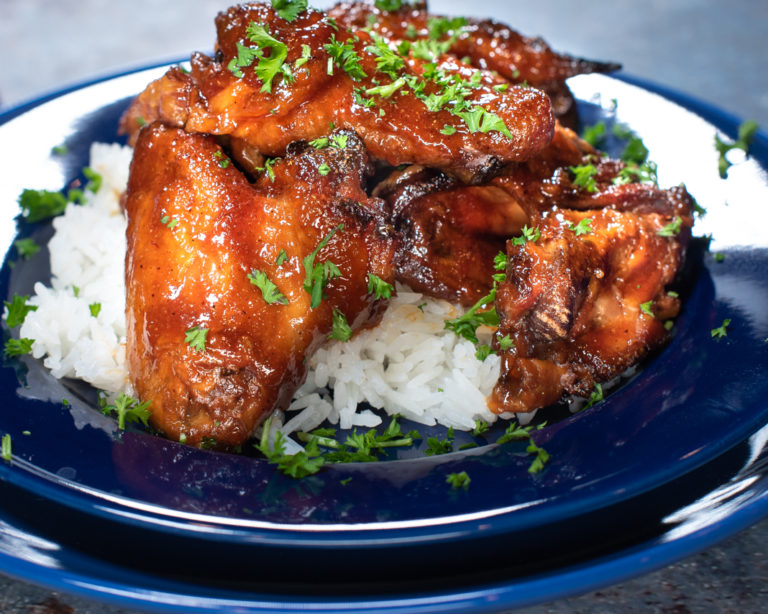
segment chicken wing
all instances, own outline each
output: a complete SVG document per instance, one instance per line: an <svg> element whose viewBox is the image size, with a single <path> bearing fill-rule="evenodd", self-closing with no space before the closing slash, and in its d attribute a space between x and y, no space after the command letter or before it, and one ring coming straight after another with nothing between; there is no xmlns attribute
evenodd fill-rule
<svg viewBox="0 0 768 614"><path fill-rule="evenodd" d="M393 10L380 9L369 2L340 2L329 10L329 15L339 23L351 29L370 28L398 47L403 45L420 55L428 55L437 51L448 53L478 68L493 71L511 83L524 83L547 92L552 101L556 116L570 127L575 127L575 102L564 80L578 74L615 71L620 68L619 64L582 59L556 52L542 39L523 36L506 25L487 19L448 18L428 13L427 2L403 3Z"/></svg>
<svg viewBox="0 0 768 614"><path fill-rule="evenodd" d="M554 208L539 218L539 239L522 243L508 242L506 280L499 286L495 304L500 319L499 338L509 336L512 346L502 351L502 374L488 403L494 411L528 411L556 402L565 393L588 396L595 383L614 378L667 339L665 321L677 315L680 300L668 289L680 269L692 222L693 201L684 188L662 190L646 184L633 184L633 189L610 190L603 194L604 208L579 210Z"/></svg>
<svg viewBox="0 0 768 614"><path fill-rule="evenodd" d="M467 186L440 172L420 167L411 167L395 172L378 185L374 193L384 197L392 211L394 225L401 239L397 244L396 279L417 291L469 306L488 293L491 287L495 255L504 251L507 239L518 236L525 226L534 227L543 213L557 204L563 206L578 205L585 200L584 191L574 185L568 169L592 160L602 170L596 173L602 182L612 179L620 165L608 160L601 162L599 154L571 131L558 124L553 140L544 151L525 163L509 164L491 181L483 185Z"/></svg>
<svg viewBox="0 0 768 614"><path fill-rule="evenodd" d="M368 291L372 275L393 284L393 238L379 199L367 197L362 187L370 165L361 142L353 133L334 132L325 148L296 144L252 185L227 157L213 137L188 133L156 123L145 126L138 135L125 201L128 244L126 263L127 311L127 355L132 384L140 399L151 400L152 423L169 437L193 444L215 441L217 446L236 446L247 439L256 425L274 409L285 407L305 376L307 357L330 335L342 338L377 319L385 306Z"/></svg>
<svg viewBox="0 0 768 614"><path fill-rule="evenodd" d="M412 162L452 172L466 181L480 180L505 162L529 159L550 142L555 124L547 95L531 87L510 86L489 71L477 70L447 55L432 63L412 56L401 56L374 32L342 28L320 11L308 9L289 23L265 3L233 7L217 16L217 49L213 59L196 53L188 76L175 68L139 96L121 121L122 130L133 136L141 123L156 120L193 132L226 135L267 156L281 156L290 142L327 136L331 125L356 131L372 157L394 166Z"/></svg>

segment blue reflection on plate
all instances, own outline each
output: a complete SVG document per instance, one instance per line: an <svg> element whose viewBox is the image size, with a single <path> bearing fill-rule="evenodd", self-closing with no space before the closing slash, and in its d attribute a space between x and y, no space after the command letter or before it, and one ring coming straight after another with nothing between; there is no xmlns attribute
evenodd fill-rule
<svg viewBox="0 0 768 614"><path fill-rule="evenodd" d="M461 609L500 609L586 590L597 583L611 583L682 557L750 524L768 512L764 474L768 387L768 315L768 234L763 230L768 192L766 137L759 133L747 159L733 166L726 181L718 178L713 139L717 128L733 137L737 121L705 105L625 79L591 76L571 80L587 124L609 115L638 131L659 166L662 185L683 181L708 212L693 229L698 236L712 233L712 252L692 245L683 291L684 305L670 344L650 358L642 370L598 405L539 430L534 437L552 456L542 473L531 476L524 444L490 445L442 456L330 467L300 482L281 476L264 460L194 449L138 431L117 432L114 422L96 411L89 387L53 379L35 360L24 359L0 371L0 386L6 395L0 430L13 436L14 461L0 464L0 564L5 572L47 585L128 606L173 605L211 611L259 610L315 608L333 612L345 607L373 610L429 609L432 602ZM30 294L35 280L47 278L44 252L28 263L11 266L15 234L47 240L50 226L16 224L15 199L23 187L58 189L78 177L92 141L116 141L116 120L135 92L164 70L160 68L115 77L0 116L0 162L8 179L0 190L1 239L7 255L0 279L0 295ZM463 470L473 479L467 492L449 489L445 476ZM731 319L727 337L713 340L710 330ZM53 159L48 152L63 141L70 151L63 159ZM34 126L46 126L42 139L29 139ZM713 251L726 255L716 263Z"/></svg>

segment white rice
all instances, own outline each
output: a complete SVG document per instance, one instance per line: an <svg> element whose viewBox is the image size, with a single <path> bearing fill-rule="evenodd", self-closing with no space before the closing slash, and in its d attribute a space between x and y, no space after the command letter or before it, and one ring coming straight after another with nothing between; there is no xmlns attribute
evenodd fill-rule
<svg viewBox="0 0 768 614"><path fill-rule="evenodd" d="M288 409L281 430L286 433L310 430L327 421L346 429L355 426L371 427L381 423L380 412L359 408L362 402L391 415L397 414L427 425L439 424L464 430L472 429L477 418L491 423L498 417L487 409L486 400L499 376L499 357L492 355L482 362L475 357L475 345L444 329L444 320L458 315L461 310L445 301L430 299L401 286L378 327L358 333L350 342L329 342L311 358L309 375ZM132 149L117 145L93 144L91 151L91 167L102 176L102 185L96 195L87 190L83 206L70 205L64 214L53 221L55 233L49 244L52 275L50 288L38 282L28 303L39 308L27 315L19 336L33 339L32 352L57 378L78 378L112 394L130 392L125 357L125 295L124 280L125 220L119 208L119 197L126 185ZM100 303L98 316L92 316L88 305ZM479 333L490 339L490 329Z"/></svg>

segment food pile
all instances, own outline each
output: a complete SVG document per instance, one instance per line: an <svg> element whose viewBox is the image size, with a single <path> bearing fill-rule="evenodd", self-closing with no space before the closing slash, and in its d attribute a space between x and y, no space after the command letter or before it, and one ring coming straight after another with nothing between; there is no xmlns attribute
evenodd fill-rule
<svg viewBox="0 0 768 614"><path fill-rule="evenodd" d="M576 135L576 107L564 80L574 75L617 68L556 53L539 39L529 39L494 21L432 16L424 4L389 1L341 3L324 13L301 1L275 0L231 7L216 18L217 40L214 55L193 54L189 70L175 66L137 97L120 121L134 152L122 204L128 222L125 270L127 365L132 392L149 407L152 425L171 439L229 449L242 445L268 416L290 404L317 353L329 340L344 345L377 326L399 291L459 306L442 328L472 344L476 360L497 359L498 379L484 402L493 416L532 411L572 394L587 397L602 383L615 378L667 340L669 320L678 314L680 300L672 290L692 227L693 201L684 188L659 189L652 165L609 158Z"/></svg>

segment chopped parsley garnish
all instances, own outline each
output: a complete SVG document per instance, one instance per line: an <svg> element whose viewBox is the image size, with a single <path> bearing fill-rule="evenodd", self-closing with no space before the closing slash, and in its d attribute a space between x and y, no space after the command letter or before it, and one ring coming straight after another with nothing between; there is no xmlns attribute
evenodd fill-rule
<svg viewBox="0 0 768 614"><path fill-rule="evenodd" d="M264 271L254 269L247 276L251 284L260 289L264 300L268 304L276 304L287 305L289 301L278 289L276 285L270 280Z"/></svg>
<svg viewBox="0 0 768 614"><path fill-rule="evenodd" d="M461 471L448 474L446 478L446 482L455 490L461 489L468 490L471 480L466 471Z"/></svg>
<svg viewBox="0 0 768 614"><path fill-rule="evenodd" d="M594 193L598 191L596 180L597 170L595 166L591 164L584 164L586 165L574 166L569 167L571 172L574 174L573 184L586 190L587 192Z"/></svg>
<svg viewBox="0 0 768 614"><path fill-rule="evenodd" d="M682 220L678 215L673 221L667 224L656 232L658 236L667 237L671 237L679 234L681 230Z"/></svg>
<svg viewBox="0 0 768 614"><path fill-rule="evenodd" d="M516 246L524 245L527 242L536 242L540 237L540 231L538 227L530 228L525 224L521 230L521 235L517 237L512 238L512 244Z"/></svg>
<svg viewBox="0 0 768 614"><path fill-rule="evenodd" d="M535 455L535 457L528 468L528 472L532 474L538 473L543 469L545 464L549 461L550 457L547 451L542 447L538 446L532 438L529 438L528 446L525 448L529 455Z"/></svg>
<svg viewBox="0 0 768 614"><path fill-rule="evenodd" d="M289 66L284 64L287 54L287 46L270 35L266 25L251 22L246 29L247 36L256 46L246 46L237 42L237 57L232 58L228 64L228 68L238 79L243 77L242 68L249 67L256 61L254 71L256 75L262 82L261 92L271 93L273 79L281 73L290 83L293 79ZM265 55L268 50L270 55Z"/></svg>
<svg viewBox="0 0 768 614"><path fill-rule="evenodd" d="M603 389L600 383L595 383L593 391L591 392L587 402L583 409L587 409L591 407L604 399L604 394Z"/></svg>
<svg viewBox="0 0 768 614"><path fill-rule="evenodd" d="M582 218L576 225L570 224L568 228L572 231L578 236L587 234L591 234L593 231L591 227L592 219L590 218Z"/></svg>
<svg viewBox="0 0 768 614"><path fill-rule="evenodd" d="M714 254L713 259L714 257L715 262L720 263L724 261L726 257L724 253L719 252Z"/></svg>
<svg viewBox="0 0 768 614"><path fill-rule="evenodd" d="M448 124L445 124L443 128L439 131L443 134L446 135L451 135L455 133L456 133L457 129L456 127Z"/></svg>
<svg viewBox="0 0 768 614"><path fill-rule="evenodd" d="M599 147L605 138L607 130L605 122L600 121L591 126L585 127L581 136L582 139L594 147Z"/></svg>
<svg viewBox="0 0 768 614"><path fill-rule="evenodd" d="M491 354L495 352L491 346L487 344L478 344L476 347L476 351L475 356L478 360L482 362Z"/></svg>
<svg viewBox="0 0 768 614"><path fill-rule="evenodd" d="M474 437L478 437L490 429L490 425L486 421L479 419L474 420L475 425L473 429L472 434Z"/></svg>
<svg viewBox="0 0 768 614"><path fill-rule="evenodd" d="M104 415L116 414L118 422L118 428L124 431L126 422L140 422L148 427L148 421L151 414L148 408L152 401L146 401L142 403L137 399L131 397L123 393L118 396L113 403L108 404L106 398L100 396L99 401L100 409Z"/></svg>
<svg viewBox="0 0 768 614"><path fill-rule="evenodd" d="M485 311L480 311L482 308L495 300L496 290L495 284L490 293L477 301L469 310L459 317L445 321L445 329L451 330L460 336L470 341L476 345L479 343L477 336L477 330L481 325L493 326L497 326L499 322L498 315L495 308Z"/></svg>
<svg viewBox="0 0 768 614"><path fill-rule="evenodd" d="M6 433L2 437L0 445L0 458L6 461L12 461L12 439L10 434Z"/></svg>
<svg viewBox="0 0 768 614"><path fill-rule="evenodd" d="M25 238L14 241L14 245L18 254L22 259L27 260L36 254L40 250L40 246L32 238Z"/></svg>
<svg viewBox="0 0 768 614"><path fill-rule="evenodd" d="M89 304L89 310L92 317L98 317L99 314L101 310L102 305L98 302L94 302L96 303Z"/></svg>
<svg viewBox="0 0 768 614"><path fill-rule="evenodd" d="M270 181L274 182L275 178L274 165L280 158L266 158L264 162L264 166L260 167L256 167L255 170L265 173L270 180Z"/></svg>
<svg viewBox="0 0 768 614"><path fill-rule="evenodd" d="M711 338L719 339L727 336L727 327L730 325L731 321L730 319L726 318L720 327L715 328L711 330Z"/></svg>
<svg viewBox="0 0 768 614"><path fill-rule="evenodd" d="M336 40L335 35L332 35L330 42L324 45L324 49L328 52L332 61L348 74L353 81L359 81L367 76L360 65L360 57L355 50L352 38L343 43Z"/></svg>
<svg viewBox="0 0 768 614"><path fill-rule="evenodd" d="M200 352L205 350L206 339L209 329L200 327L199 324L185 331L185 341L193 350Z"/></svg>
<svg viewBox="0 0 768 614"><path fill-rule="evenodd" d="M394 288L392 285L386 282L373 273L368 273L368 293L373 294L375 300L384 299L390 299Z"/></svg>
<svg viewBox="0 0 768 614"><path fill-rule="evenodd" d="M83 167L83 173L88 180L86 187L86 189L93 193L97 193L101 186L103 182L102 176L90 167Z"/></svg>
<svg viewBox="0 0 768 614"><path fill-rule="evenodd" d="M308 62L311 58L311 50L310 46L306 44L301 44L302 51L301 55L294 63L294 69L298 69ZM309 74L309 68L304 70Z"/></svg>
<svg viewBox="0 0 768 614"><path fill-rule="evenodd" d="M280 267L283 264L288 260L288 256L285 250L286 249L281 249L281 250L278 255L275 262L276 266Z"/></svg>
<svg viewBox="0 0 768 614"><path fill-rule="evenodd" d="M177 226L179 222L178 218L172 218L166 215L161 218L161 224L165 225L167 228L172 229Z"/></svg>
<svg viewBox="0 0 768 614"><path fill-rule="evenodd" d="M374 6L380 10L385 11L395 11L399 9L404 5L408 5L408 2L401 0L375 0Z"/></svg>
<svg viewBox="0 0 768 614"><path fill-rule="evenodd" d="M648 301L640 304L639 306L641 312L651 317L655 317L652 309L653 305L653 299Z"/></svg>
<svg viewBox="0 0 768 614"><path fill-rule="evenodd" d="M22 355L31 353L34 340L29 338L21 338L19 339L11 338L6 341L4 348L4 355L7 357L16 357Z"/></svg>
<svg viewBox="0 0 768 614"><path fill-rule="evenodd" d="M217 150L213 154L217 161L220 167L224 169L228 167L230 163L230 161L224 154L221 150Z"/></svg>
<svg viewBox="0 0 768 614"><path fill-rule="evenodd" d="M307 9L307 0L271 0L272 7L280 17L289 22L293 22L297 18L299 14Z"/></svg>
<svg viewBox="0 0 768 614"><path fill-rule="evenodd" d="M615 185L621 185L636 182L646 182L658 185L657 164L651 161L647 161L640 164L630 163L621 169L617 175L613 178L612 183Z"/></svg>
<svg viewBox="0 0 768 614"><path fill-rule="evenodd" d="M327 338L346 342L352 337L352 331L345 315L342 311L334 307L332 318L332 331Z"/></svg>
<svg viewBox="0 0 768 614"><path fill-rule="evenodd" d="M325 247L337 231L343 231L344 226L343 223L333 229L323 238L315 249L302 260L305 271L304 289L311 295L311 308L314 309L320 305L323 297L323 291L331 279L341 276L341 272L335 264L329 261L321 263L315 263L315 259L320 250Z"/></svg>
<svg viewBox="0 0 768 614"><path fill-rule="evenodd" d="M331 135L330 143L332 147L339 149L344 149L347 147L348 139L348 135L342 134Z"/></svg>
<svg viewBox="0 0 768 614"><path fill-rule="evenodd" d="M306 445L304 450L295 454L285 454L285 436L281 431L276 432L272 446L270 448L269 439L272 418L270 417L263 425L261 440L254 446L266 457L269 462L277 465L279 471L294 478L301 478L315 473L321 468L325 461L319 450L316 441L309 441Z"/></svg>
<svg viewBox="0 0 768 614"><path fill-rule="evenodd" d="M734 149L740 149L746 154L748 154L749 147L758 129L758 125L756 121L752 120L747 120L738 127L738 132L737 139L731 143L725 143L717 134L715 137L715 147L719 154L718 165L718 171L721 178L727 178L728 169L733 165L726 159L726 154Z"/></svg>
<svg viewBox="0 0 768 614"><path fill-rule="evenodd" d="M309 145L317 149L322 149L329 146L329 142L330 142L328 137L322 136L324 137L319 137L310 141L309 140Z"/></svg>
<svg viewBox="0 0 768 614"><path fill-rule="evenodd" d="M451 33L457 33L468 23L466 18L462 17L444 18L446 17L430 17L427 23L429 39L438 40Z"/></svg>
<svg viewBox="0 0 768 614"><path fill-rule="evenodd" d="M498 340L499 347L503 352L514 347L514 342L511 338L509 334L508 334Z"/></svg>
<svg viewBox="0 0 768 614"><path fill-rule="evenodd" d="M401 77L387 85L379 85L365 90L365 94L369 96L378 95L384 98L388 98L394 94L399 88L406 84L406 80ZM365 102L363 106L368 106Z"/></svg>
<svg viewBox="0 0 768 614"><path fill-rule="evenodd" d="M10 329L21 325L24 321L28 313L32 311L36 311L39 307L31 305L27 305L26 301L29 299L29 296L23 296L15 294L11 297L11 301L3 301L7 309L6 322Z"/></svg>
<svg viewBox="0 0 768 614"><path fill-rule="evenodd" d="M55 146L50 150L52 154L61 156L67 154L69 150L66 144L63 144Z"/></svg>
<svg viewBox="0 0 768 614"><path fill-rule="evenodd" d="M454 433L453 427L450 427L447 432L445 439L440 439L436 437L431 437L427 439L427 450L425 451L425 455L429 456L445 454L453 451Z"/></svg>
<svg viewBox="0 0 768 614"><path fill-rule="evenodd" d="M375 56L375 61L377 66L377 70L389 76L394 80L398 79L399 73L405 66L405 61L403 57L391 49L384 38L375 32L370 33L371 38L375 43L366 47L365 50Z"/></svg>
<svg viewBox="0 0 768 614"><path fill-rule="evenodd" d="M323 176L324 176L328 175L330 171L330 167L328 164L324 163L318 167L318 173Z"/></svg>
<svg viewBox="0 0 768 614"><path fill-rule="evenodd" d="M68 201L62 193L45 190L39 190L25 189L19 197L18 202L22 211L22 215L27 221L32 223L37 222L62 214L66 208Z"/></svg>
<svg viewBox="0 0 768 614"><path fill-rule="evenodd" d="M533 440L531 436L531 432L534 428L539 429L543 428L544 424L535 427L531 425L523 427L516 422L510 422L506 429L504 434L500 436L496 443L502 444L517 440L527 440L528 444L526 448L527 454L535 456L528 469L529 473L534 474L540 472L549 460L549 455L544 448L537 445Z"/></svg>

